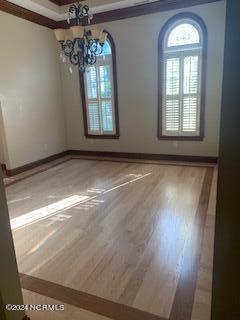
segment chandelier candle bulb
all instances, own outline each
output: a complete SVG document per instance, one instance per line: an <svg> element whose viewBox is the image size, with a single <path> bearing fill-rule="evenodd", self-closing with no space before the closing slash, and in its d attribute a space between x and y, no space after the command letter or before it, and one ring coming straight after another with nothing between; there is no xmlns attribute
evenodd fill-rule
<svg viewBox="0 0 240 320"><path fill-rule="evenodd" d="M61 41L65 41L66 37L66 30L64 29L55 29L54 31L56 39L60 42Z"/></svg>
<svg viewBox="0 0 240 320"><path fill-rule="evenodd" d="M81 26L73 26L69 29L71 29L73 37L75 38L79 38L82 39L84 35L84 28Z"/></svg>

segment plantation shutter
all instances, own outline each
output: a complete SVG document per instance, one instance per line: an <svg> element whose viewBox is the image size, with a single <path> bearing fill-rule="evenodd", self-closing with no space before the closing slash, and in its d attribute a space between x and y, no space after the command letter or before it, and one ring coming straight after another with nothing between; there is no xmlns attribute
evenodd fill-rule
<svg viewBox="0 0 240 320"><path fill-rule="evenodd" d="M163 134L168 136L183 135L199 135L200 86L200 76L199 55L186 55L186 53L173 54L175 55L167 54L165 55L164 62L165 67L164 78L163 111Z"/></svg>
<svg viewBox="0 0 240 320"><path fill-rule="evenodd" d="M179 132L180 118L180 87L179 89L180 81L180 58L168 58L166 61L166 95L164 101L165 110L164 114L165 120L165 131L171 134Z"/></svg>
<svg viewBox="0 0 240 320"><path fill-rule="evenodd" d="M198 114L200 98L199 93L199 56L188 56L184 58L184 73L183 82L184 80L183 87L183 99L182 122L182 131L187 133L188 132L194 133L198 134L199 126Z"/></svg>
<svg viewBox="0 0 240 320"><path fill-rule="evenodd" d="M98 103L98 91L97 74L97 70L96 66L91 66L86 74L87 103L87 107L88 123L89 132L96 133L100 132L100 119Z"/></svg>
<svg viewBox="0 0 240 320"><path fill-rule="evenodd" d="M112 88L111 73L111 69L109 65L101 65L100 67L99 65L100 83L101 99L101 103L102 123L102 130L106 132L112 132L113 130L113 109Z"/></svg>
<svg viewBox="0 0 240 320"><path fill-rule="evenodd" d="M86 72L84 76L86 96L87 117L88 123L88 128L89 134L99 135L104 134L115 134L115 124L114 105L114 101L112 65L112 58L111 54L106 54L108 55L99 56L95 65L90 67Z"/></svg>

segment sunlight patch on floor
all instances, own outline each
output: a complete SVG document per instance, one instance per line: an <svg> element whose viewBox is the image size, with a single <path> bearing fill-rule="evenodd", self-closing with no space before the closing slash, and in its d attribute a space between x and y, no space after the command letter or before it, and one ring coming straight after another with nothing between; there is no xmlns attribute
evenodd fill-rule
<svg viewBox="0 0 240 320"><path fill-rule="evenodd" d="M49 205L27 213L15 218L10 220L12 230L17 230L35 223L45 219L51 218L52 221L49 223L51 224L57 221L62 221L66 218L58 216L53 218L53 216L62 211L78 206L78 208L84 210L88 210L104 202L105 201L96 199L100 196L107 194L118 189L131 184L149 176L153 173L151 172L146 174L130 175L133 179L124 183L112 187L106 190L104 189L88 189L87 191L88 195L74 195L61 200Z"/></svg>
<svg viewBox="0 0 240 320"><path fill-rule="evenodd" d="M64 199L47 206L27 213L16 218L11 219L11 226L12 230L15 230L26 226L31 224L49 217L60 211L62 211L70 208L80 203L89 199L89 197L87 196L75 195L72 196Z"/></svg>

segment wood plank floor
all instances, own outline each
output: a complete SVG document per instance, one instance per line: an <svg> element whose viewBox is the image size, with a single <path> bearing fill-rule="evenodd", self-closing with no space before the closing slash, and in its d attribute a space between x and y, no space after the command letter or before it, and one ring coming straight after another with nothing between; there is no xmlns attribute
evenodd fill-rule
<svg viewBox="0 0 240 320"><path fill-rule="evenodd" d="M198 246L192 247L192 251L201 249L201 239L205 224L213 170L205 167L148 164L140 163L110 162L91 160L68 160L39 173L8 186L7 195L19 269L21 273L89 294L130 308L168 319L177 319L171 312L176 300L180 282L185 283L182 278L185 265L193 258L198 261L196 254L188 254L189 240L196 227L202 229L197 240ZM199 210L205 212L201 219L196 221L196 216ZM189 290L194 298L195 287ZM198 266L193 265L197 277Z"/></svg>
<svg viewBox="0 0 240 320"><path fill-rule="evenodd" d="M33 320L76 320L110 320L112 319L95 314L85 310L74 307L70 305L64 304L64 311L37 311L39 312L31 311L27 312L29 317ZM26 301L30 305L62 305L62 302L35 293L27 290L23 290L23 295L25 303Z"/></svg>

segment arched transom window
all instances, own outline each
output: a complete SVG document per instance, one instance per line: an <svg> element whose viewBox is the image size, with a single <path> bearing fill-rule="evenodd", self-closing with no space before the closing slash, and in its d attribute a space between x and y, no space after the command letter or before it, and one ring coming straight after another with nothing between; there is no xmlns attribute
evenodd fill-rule
<svg viewBox="0 0 240 320"><path fill-rule="evenodd" d="M204 102L203 87L203 74L204 64L206 59L203 59L205 50L206 41L203 29L204 25L192 18L186 17L182 17L175 19L167 23L160 35L160 39L159 48L160 52L159 56L160 60L160 91L159 134L159 138L174 138L196 139L203 138L203 107Z"/></svg>

